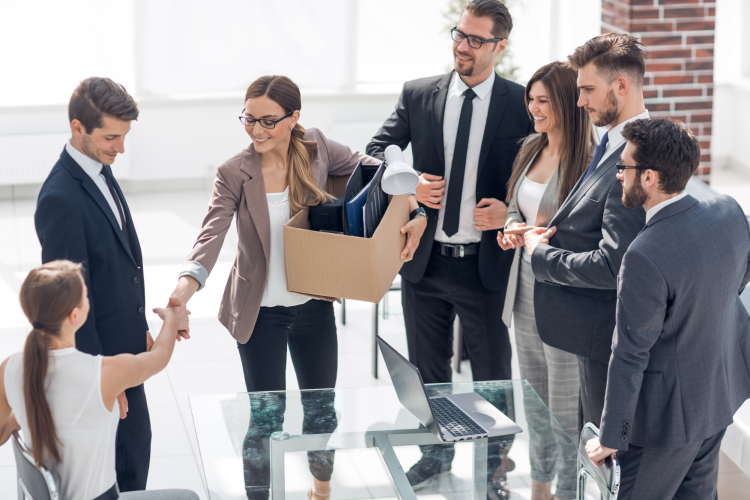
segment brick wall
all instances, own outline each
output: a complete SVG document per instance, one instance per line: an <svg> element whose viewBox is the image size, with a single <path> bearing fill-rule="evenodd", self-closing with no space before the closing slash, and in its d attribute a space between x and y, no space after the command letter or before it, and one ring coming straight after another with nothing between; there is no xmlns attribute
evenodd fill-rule
<svg viewBox="0 0 750 500"><path fill-rule="evenodd" d="M626 32L640 39L646 54L646 72L644 84L644 95L647 109L652 117L667 117L684 122L689 125L701 144L701 163L696 175L708 182L711 165L710 151L712 128L715 10L716 2L707 0L603 0L602 17L602 33L613 32Z"/></svg>

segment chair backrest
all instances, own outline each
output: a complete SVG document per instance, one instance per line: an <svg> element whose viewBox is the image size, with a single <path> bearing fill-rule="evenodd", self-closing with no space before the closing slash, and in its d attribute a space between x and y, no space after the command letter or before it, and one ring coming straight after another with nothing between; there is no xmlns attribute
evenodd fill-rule
<svg viewBox="0 0 750 500"><path fill-rule="evenodd" d="M579 443L579 462L584 462L579 464L578 498L582 500L587 478L592 478L601 492L606 491L613 498L617 498L620 482L620 467L617 458L608 457L602 466L597 467L591 462L585 449L586 443L591 439L599 437L599 430L597 426L592 423L588 423L584 427L582 431Z"/></svg>
<svg viewBox="0 0 750 500"><path fill-rule="evenodd" d="M17 431L14 431L12 437L13 447L16 463L18 479L18 496L19 500L59 500L58 491L53 476L45 467L41 466L37 469L34 459L30 451L20 437Z"/></svg>

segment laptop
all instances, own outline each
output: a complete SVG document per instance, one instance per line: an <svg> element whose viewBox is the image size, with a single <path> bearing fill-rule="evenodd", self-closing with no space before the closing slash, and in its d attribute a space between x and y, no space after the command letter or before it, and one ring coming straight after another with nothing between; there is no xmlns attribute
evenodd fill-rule
<svg viewBox="0 0 750 500"><path fill-rule="evenodd" d="M417 368L380 337L376 337L400 403L442 442L454 442L520 433L523 429L476 392L428 397L421 375Z"/></svg>

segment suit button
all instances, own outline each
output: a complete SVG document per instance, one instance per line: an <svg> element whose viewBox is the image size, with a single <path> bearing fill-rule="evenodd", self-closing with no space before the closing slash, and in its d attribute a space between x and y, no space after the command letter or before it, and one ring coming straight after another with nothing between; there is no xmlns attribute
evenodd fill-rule
<svg viewBox="0 0 750 500"><path fill-rule="evenodd" d="M143 312L144 314L144 306L143 308L142 306L138 308L138 312L142 314Z"/></svg>
<svg viewBox="0 0 750 500"><path fill-rule="evenodd" d="M627 441L627 437L623 435L622 437L622 441Z"/></svg>
<svg viewBox="0 0 750 500"><path fill-rule="evenodd" d="M624 424L625 426L629 426L630 422L629 421L625 421Z"/></svg>
<svg viewBox="0 0 750 500"><path fill-rule="evenodd" d="M132 281L136 284L139 283L139 278L137 277L133 277Z"/></svg>

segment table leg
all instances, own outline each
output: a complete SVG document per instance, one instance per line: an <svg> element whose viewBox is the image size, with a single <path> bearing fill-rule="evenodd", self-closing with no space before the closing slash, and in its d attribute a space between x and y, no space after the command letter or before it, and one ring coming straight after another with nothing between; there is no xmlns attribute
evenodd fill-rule
<svg viewBox="0 0 750 500"><path fill-rule="evenodd" d="M383 465L388 477L390 483L399 500L416 500L416 496L394 451L387 434L374 434L373 439L375 446L378 451L378 455Z"/></svg>
<svg viewBox="0 0 750 500"><path fill-rule="evenodd" d="M278 441L270 437L270 476L271 496L272 500L284 500L285 496L285 479L284 462L285 446L280 445L284 441Z"/></svg>
<svg viewBox="0 0 750 500"><path fill-rule="evenodd" d="M474 487L474 500L487 500L488 446L488 438L481 439L473 440L474 452L474 469L473 473Z"/></svg>

